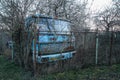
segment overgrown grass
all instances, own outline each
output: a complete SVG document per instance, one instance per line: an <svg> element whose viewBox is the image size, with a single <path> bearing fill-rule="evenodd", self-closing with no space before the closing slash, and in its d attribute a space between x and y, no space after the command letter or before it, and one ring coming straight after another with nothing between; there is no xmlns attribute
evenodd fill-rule
<svg viewBox="0 0 120 80"><path fill-rule="evenodd" d="M28 80L32 79L31 74L30 72L27 72L21 68L14 64L14 62L10 61L3 56L0 56L0 80Z"/></svg>
<svg viewBox="0 0 120 80"><path fill-rule="evenodd" d="M113 65L111 66L105 66L95 67L91 67L83 69L77 70L66 71L61 73L57 73L45 75L38 75L36 78L32 76L31 72L27 72L23 69L14 64L14 62L10 61L3 56L0 56L0 80L119 80L120 78L120 64Z"/></svg>
<svg viewBox="0 0 120 80"><path fill-rule="evenodd" d="M41 80L119 80L120 78L120 64L116 64L118 65L106 66L96 67L92 67L80 70L73 70L61 73L60 73L49 75L43 76L45 77ZM37 79L39 80L42 78Z"/></svg>

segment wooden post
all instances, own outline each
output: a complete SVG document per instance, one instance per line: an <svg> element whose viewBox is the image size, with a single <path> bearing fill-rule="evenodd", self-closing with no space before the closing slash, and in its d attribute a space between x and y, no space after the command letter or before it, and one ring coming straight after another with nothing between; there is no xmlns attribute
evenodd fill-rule
<svg viewBox="0 0 120 80"><path fill-rule="evenodd" d="M37 34L37 29L35 25L36 24L33 24L34 32L34 41L33 39L34 45L33 58L33 63L34 75L36 75L36 42L37 36L36 32Z"/></svg>
<svg viewBox="0 0 120 80"><path fill-rule="evenodd" d="M40 55L41 55L40 52L40 42L39 38L40 32L39 34L40 26L37 31L37 39L38 43L37 41L38 47L38 52L37 56Z"/></svg>

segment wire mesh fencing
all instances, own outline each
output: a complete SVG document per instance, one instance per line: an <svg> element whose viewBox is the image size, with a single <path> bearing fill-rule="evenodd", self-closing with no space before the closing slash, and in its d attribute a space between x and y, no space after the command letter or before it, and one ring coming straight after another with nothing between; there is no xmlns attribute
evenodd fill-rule
<svg viewBox="0 0 120 80"><path fill-rule="evenodd" d="M75 57L76 61L74 62L80 62L80 64L78 64L82 66L97 65L109 65L115 63L120 63L120 58L119 60L120 54L120 32L108 31L110 32L103 31L99 31L101 32L78 32L74 33L76 34L76 48L77 52L76 55L76 59Z"/></svg>
<svg viewBox="0 0 120 80"><path fill-rule="evenodd" d="M37 71L40 71L38 72L46 74L48 73L57 72L61 71L60 72L65 70L74 69L78 68L87 67L91 65L109 65L115 63L120 63L120 58L119 60L120 54L120 32L108 31L110 32L102 31L88 31L83 32L79 31L81 32L71 32L74 33L75 41L75 48L76 52L74 56L72 58L68 59L60 60L53 62L43 63L41 64L37 63ZM50 41L51 40L53 41L51 42L55 42L53 40L57 40L55 39L57 35L56 34L54 39L51 35ZM50 45L44 44L47 46L45 47L51 47L49 48L55 49L56 47L55 48ZM65 43L59 43L61 44L66 45L66 41ZM32 65L32 56L30 62ZM59 47L63 48L62 45ZM14 47L15 48L18 48L16 47L15 46L14 44ZM17 37L19 37L18 35ZM72 37L71 39L73 39ZM57 43L53 43L55 44ZM45 51L47 51L46 49ZM16 54L15 52L14 54ZM32 52L31 54L33 54ZM40 54L41 56L41 53Z"/></svg>

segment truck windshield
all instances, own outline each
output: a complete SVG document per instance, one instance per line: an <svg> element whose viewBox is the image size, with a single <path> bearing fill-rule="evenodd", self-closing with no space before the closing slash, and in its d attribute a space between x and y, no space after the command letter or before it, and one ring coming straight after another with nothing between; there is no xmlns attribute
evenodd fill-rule
<svg viewBox="0 0 120 80"><path fill-rule="evenodd" d="M39 23L37 24L39 28L40 32L55 32L59 34L69 34L70 32L70 23L66 21L59 20L53 19L46 19L42 18L44 19L40 19Z"/></svg>

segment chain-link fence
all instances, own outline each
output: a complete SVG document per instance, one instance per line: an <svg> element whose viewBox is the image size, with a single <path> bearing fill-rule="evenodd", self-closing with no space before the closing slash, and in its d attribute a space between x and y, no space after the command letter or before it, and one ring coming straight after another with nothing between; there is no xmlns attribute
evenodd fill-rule
<svg viewBox="0 0 120 80"><path fill-rule="evenodd" d="M74 57L70 59L65 60L61 60L57 62L51 63L47 63L43 65L44 64L38 64L37 67L39 67L41 71L43 66L44 69L43 69L45 72L45 66L47 66L48 67L46 71L52 72L53 70L53 72L58 70L58 68L61 72L63 68L64 69L68 70L69 68L82 67L86 67L90 65L104 65L102 64L106 65L116 63L120 63L120 57L119 59L120 55L120 32L108 31L110 32L102 31L91 31L87 32L74 32L75 41L75 45L76 53ZM20 36L16 36L19 37L15 39L19 39ZM16 48L18 47L15 47L14 48L15 51L15 48ZM14 56L16 53L14 52ZM18 50L20 49L17 49L17 51ZM54 69L53 67L54 64ZM48 47L47 45L46 47Z"/></svg>
<svg viewBox="0 0 120 80"><path fill-rule="evenodd" d="M76 44L75 42L76 48L76 52L75 56L71 59L59 61L54 64L54 68L52 63L44 64L45 65L47 66L46 71L47 72L61 71L68 70L72 68L74 69L77 68L87 67L91 65L108 65L116 63L120 63L120 58L119 60L120 54L120 32L113 32L109 31L111 32L99 31L101 32L93 31L89 32L91 31L87 32L74 32L75 36ZM44 70L43 68L44 72L45 67L44 65Z"/></svg>
<svg viewBox="0 0 120 80"><path fill-rule="evenodd" d="M84 66L91 65L96 65L94 64L100 65L104 64L105 65L116 63L120 63L120 58L119 60L120 54L120 32L115 32L111 31L107 32L105 31L102 31L98 32L78 32L74 33L76 34L76 45L77 51L75 59L75 62L80 62L79 66L80 65L81 66L86 65Z"/></svg>
<svg viewBox="0 0 120 80"><path fill-rule="evenodd" d="M99 38L98 36L99 41L98 45L99 45L98 51L99 55L98 62L103 64L107 64L118 63L120 62L119 55L120 57L120 49L119 51L120 47L120 32L102 32L104 33L99 33Z"/></svg>

